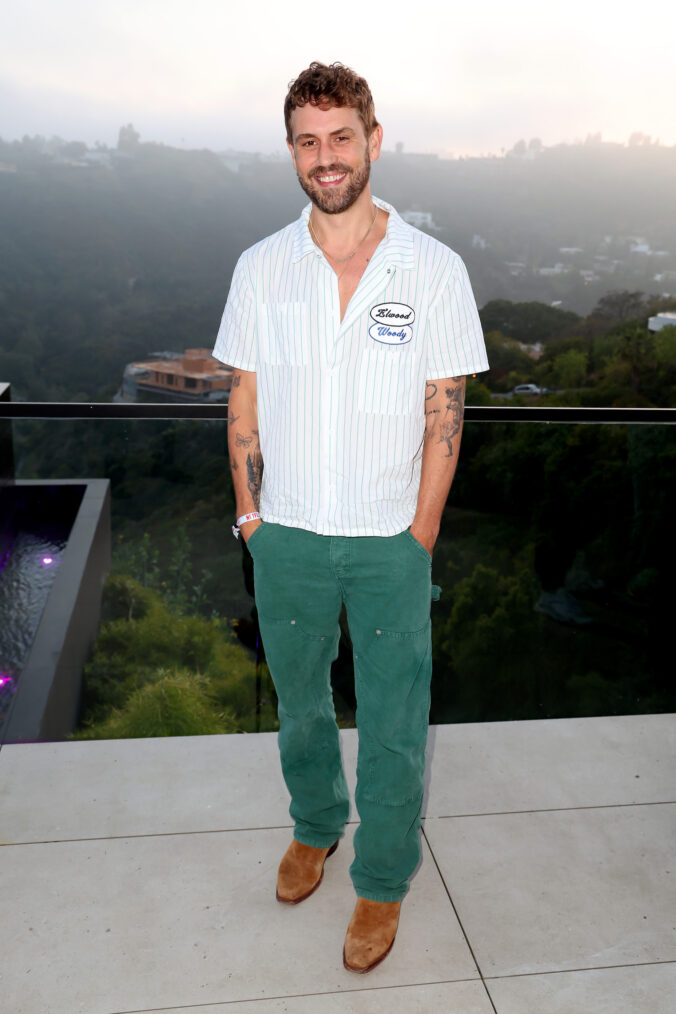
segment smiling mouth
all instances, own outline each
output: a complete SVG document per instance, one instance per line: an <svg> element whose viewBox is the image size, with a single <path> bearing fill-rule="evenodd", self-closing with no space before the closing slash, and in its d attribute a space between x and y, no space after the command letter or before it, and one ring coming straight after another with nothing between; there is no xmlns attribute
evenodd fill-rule
<svg viewBox="0 0 676 1014"><path fill-rule="evenodd" d="M335 173L318 175L318 174L313 177L322 187L331 187L340 184L346 177L348 173L342 172L344 173Z"/></svg>

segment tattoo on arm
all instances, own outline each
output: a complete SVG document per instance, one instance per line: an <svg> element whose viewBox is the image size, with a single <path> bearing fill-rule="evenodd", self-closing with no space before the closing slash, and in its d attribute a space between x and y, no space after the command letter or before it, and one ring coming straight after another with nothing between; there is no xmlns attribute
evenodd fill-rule
<svg viewBox="0 0 676 1014"><path fill-rule="evenodd" d="M247 455L246 463L247 471L247 485L253 500L255 510L259 510L263 468L263 459L259 448L257 447L253 452Z"/></svg>
<svg viewBox="0 0 676 1014"><path fill-rule="evenodd" d="M233 375L231 385L234 388L239 387L241 380L241 374L236 372Z"/></svg>
<svg viewBox="0 0 676 1014"><path fill-rule="evenodd" d="M453 457L452 441L459 431L459 427L455 427L453 423L449 421L442 421L440 426L438 443L446 443L447 447L447 457Z"/></svg>
<svg viewBox="0 0 676 1014"><path fill-rule="evenodd" d="M431 382L426 382L426 389L425 400L430 400L436 395L437 391L437 385Z"/></svg>
<svg viewBox="0 0 676 1014"><path fill-rule="evenodd" d="M445 392L447 399L447 412L451 412L454 416L459 414L461 419L464 408L465 392L465 385L462 383L457 383L457 386L446 388Z"/></svg>
<svg viewBox="0 0 676 1014"><path fill-rule="evenodd" d="M436 427L439 420L437 418L441 411L439 408L435 408L426 410L426 418L424 439L429 440L433 437L436 431Z"/></svg>
<svg viewBox="0 0 676 1014"><path fill-rule="evenodd" d="M452 441L460 431L462 423L464 407L464 385L461 378L451 378L458 386L448 387L444 390L447 398L446 414L451 416L440 423L438 443L447 443L447 457L453 457Z"/></svg>
<svg viewBox="0 0 676 1014"><path fill-rule="evenodd" d="M240 417L241 416L236 416L235 417L233 413L231 413L228 418L228 423L231 427Z"/></svg>
<svg viewBox="0 0 676 1014"><path fill-rule="evenodd" d="M236 435L236 446L248 448L251 444L253 440L253 436L249 437L244 437L241 433L237 432Z"/></svg>

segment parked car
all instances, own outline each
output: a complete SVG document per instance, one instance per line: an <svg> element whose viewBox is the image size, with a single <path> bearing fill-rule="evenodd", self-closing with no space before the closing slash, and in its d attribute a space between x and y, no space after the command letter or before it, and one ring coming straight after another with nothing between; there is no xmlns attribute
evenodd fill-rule
<svg viewBox="0 0 676 1014"><path fill-rule="evenodd" d="M512 393L519 395L538 395L544 393L544 389L532 383L528 383L515 386Z"/></svg>

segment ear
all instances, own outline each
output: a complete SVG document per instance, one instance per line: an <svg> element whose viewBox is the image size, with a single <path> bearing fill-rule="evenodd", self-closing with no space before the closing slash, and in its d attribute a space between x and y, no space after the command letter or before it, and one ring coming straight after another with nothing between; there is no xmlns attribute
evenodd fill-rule
<svg viewBox="0 0 676 1014"><path fill-rule="evenodd" d="M287 146L291 155L293 166L296 171L297 169L296 162L294 145L287 140Z"/></svg>
<svg viewBox="0 0 676 1014"><path fill-rule="evenodd" d="M371 162L376 161L380 156L383 137L383 130L381 125L379 124L373 131L369 139L369 155Z"/></svg>

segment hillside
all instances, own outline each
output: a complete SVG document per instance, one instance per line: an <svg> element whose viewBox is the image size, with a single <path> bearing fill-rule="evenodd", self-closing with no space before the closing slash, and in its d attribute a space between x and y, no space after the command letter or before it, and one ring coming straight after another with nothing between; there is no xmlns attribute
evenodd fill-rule
<svg viewBox="0 0 676 1014"><path fill-rule="evenodd" d="M246 154L187 151L139 142L132 130L121 148L87 150L83 144L36 138L0 145L0 301L0 379L12 381L15 398L77 400L113 397L125 363L155 350L211 344L218 325L233 266L242 250L295 217L305 201L289 164ZM676 292L676 149L644 144L629 147L599 143L543 148L533 141L505 157L444 161L431 156L386 153L374 167L374 192L392 202L401 213L419 213L422 225L464 256L480 307L493 300L554 303L563 310L587 316L608 291Z"/></svg>

